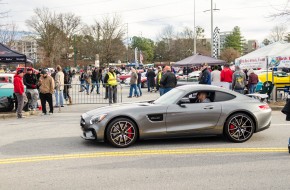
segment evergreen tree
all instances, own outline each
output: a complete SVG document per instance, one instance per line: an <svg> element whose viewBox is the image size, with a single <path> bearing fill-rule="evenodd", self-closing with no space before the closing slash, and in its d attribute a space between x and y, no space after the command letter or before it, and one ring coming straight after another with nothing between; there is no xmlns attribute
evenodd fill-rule
<svg viewBox="0 0 290 190"><path fill-rule="evenodd" d="M237 25L236 27L234 27L232 34L228 35L225 39L224 49L231 48L235 49L236 50L241 53L242 53L243 49L244 40L241 34L240 29Z"/></svg>

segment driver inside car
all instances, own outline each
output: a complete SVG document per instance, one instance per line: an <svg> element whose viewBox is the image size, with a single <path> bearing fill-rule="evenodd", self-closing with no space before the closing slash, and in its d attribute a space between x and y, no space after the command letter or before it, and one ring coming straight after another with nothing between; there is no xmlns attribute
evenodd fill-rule
<svg viewBox="0 0 290 190"><path fill-rule="evenodd" d="M211 102L210 99L207 98L208 94L205 92L198 92L197 96L197 100L196 103L207 103Z"/></svg>

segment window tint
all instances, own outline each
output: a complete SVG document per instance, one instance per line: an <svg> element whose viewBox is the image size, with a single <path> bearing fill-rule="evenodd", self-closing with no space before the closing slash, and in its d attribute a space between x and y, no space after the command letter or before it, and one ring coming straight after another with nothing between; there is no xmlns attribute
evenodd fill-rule
<svg viewBox="0 0 290 190"><path fill-rule="evenodd" d="M228 101L233 99L237 97L233 95L228 93L216 91L215 94L215 102Z"/></svg>
<svg viewBox="0 0 290 190"><path fill-rule="evenodd" d="M215 92L213 91L194 91L196 92L192 92L183 97L183 98L188 99L188 103L199 103L198 98L198 93L201 92L205 92L207 94L206 99L208 99L208 102L204 102L204 103L213 102L214 100Z"/></svg>

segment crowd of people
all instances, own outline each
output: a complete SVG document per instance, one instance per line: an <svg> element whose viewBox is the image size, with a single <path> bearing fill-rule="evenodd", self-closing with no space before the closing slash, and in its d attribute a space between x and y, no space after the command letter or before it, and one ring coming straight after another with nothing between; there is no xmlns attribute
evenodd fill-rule
<svg viewBox="0 0 290 190"><path fill-rule="evenodd" d="M229 88L239 93L244 94L245 92L250 93L250 94L255 93L257 84L259 82L257 74L256 75L252 69L248 70L242 70L239 66L235 66L235 71L231 70L228 64L224 65L223 69L219 69L219 67L218 66L214 66L212 72L209 68L208 64L204 63L202 66L201 72L198 81L199 79L199 84L206 84L210 85L213 82L217 83L220 82L224 82L229 83Z"/></svg>
<svg viewBox="0 0 290 190"><path fill-rule="evenodd" d="M53 114L53 108L64 107L64 100L69 101L70 104L72 104L72 100L68 89L70 87L72 75L64 70L58 65L54 74L49 75L47 70L43 69L44 70L40 69L38 74L33 73L32 68L28 68L26 73L22 70L17 70L17 71L14 77L14 92L16 96L17 100L17 108L16 112L17 114L17 118L25 118L22 114L23 107L28 103L28 99L24 90L24 84L26 87L26 91L30 96L31 102L29 110L36 110L38 106L38 99L40 99L42 110L42 115L49 115ZM47 112L46 107L46 103L50 104L49 105L49 112ZM53 94L55 97L55 104L53 107Z"/></svg>

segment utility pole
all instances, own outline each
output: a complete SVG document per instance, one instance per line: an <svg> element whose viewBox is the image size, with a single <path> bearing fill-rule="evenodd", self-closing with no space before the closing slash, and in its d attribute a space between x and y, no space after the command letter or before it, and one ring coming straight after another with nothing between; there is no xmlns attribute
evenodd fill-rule
<svg viewBox="0 0 290 190"><path fill-rule="evenodd" d="M204 12L210 11L211 13L211 56L213 56L213 42L214 32L213 29L214 31L213 26L213 11L219 10L221 9L217 9L215 5L215 8L213 8L213 0L211 0L211 9L209 10L205 10Z"/></svg>
<svg viewBox="0 0 290 190"><path fill-rule="evenodd" d="M74 66L77 67L76 56L76 38L74 34Z"/></svg>
<svg viewBox="0 0 290 190"><path fill-rule="evenodd" d="M126 23L127 25L127 47L126 58L127 64L129 61L128 55L129 49L129 43L128 30L128 23Z"/></svg>
<svg viewBox="0 0 290 190"><path fill-rule="evenodd" d="M211 55L213 58L213 0L211 0Z"/></svg>
<svg viewBox="0 0 290 190"><path fill-rule="evenodd" d="M195 17L196 13L195 0L194 1L194 56L197 52L196 47L197 36L196 35L196 21Z"/></svg>

